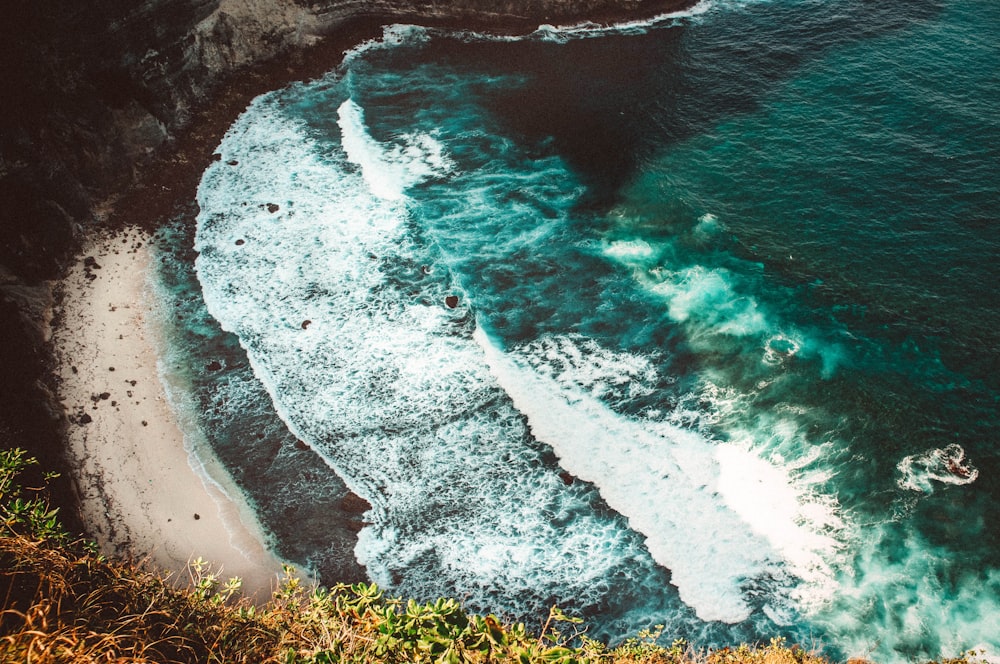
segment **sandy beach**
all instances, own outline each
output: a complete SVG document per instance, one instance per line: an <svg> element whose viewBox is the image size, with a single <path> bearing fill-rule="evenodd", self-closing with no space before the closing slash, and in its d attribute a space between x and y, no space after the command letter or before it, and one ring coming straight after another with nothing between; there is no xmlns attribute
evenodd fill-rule
<svg viewBox="0 0 1000 664"><path fill-rule="evenodd" d="M192 457L158 376L156 348L157 330L147 305L147 278L150 262L149 235L133 229L90 242L62 283L62 303L58 308L54 336L62 401L69 417L69 441L81 503L82 520L105 553L129 556L170 573L179 584L189 581L188 563L199 557L209 561L222 578L242 577L245 596L267 600L281 572L282 563L261 544L260 529L239 499L227 494Z"/></svg>

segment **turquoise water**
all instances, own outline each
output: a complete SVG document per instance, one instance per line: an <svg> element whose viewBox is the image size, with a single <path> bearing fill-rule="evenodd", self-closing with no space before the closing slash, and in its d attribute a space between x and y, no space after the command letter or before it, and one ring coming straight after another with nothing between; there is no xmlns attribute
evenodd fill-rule
<svg viewBox="0 0 1000 664"><path fill-rule="evenodd" d="M1000 329L994 289L1000 275L1000 119L1000 6L983 1L880 3L776 1L704 3L687 14L618 29L542 29L525 39L505 40L395 26L324 78L263 96L233 125L201 183L196 270L210 317L198 315L226 360L210 381L224 403L230 379L246 404L226 415L230 430L206 421L285 555L314 566L330 581L343 571L346 540L368 576L393 592L420 598L456 595L474 609L532 621L554 602L585 616L593 634L615 640L660 623L668 635L711 646L783 635L837 656L868 655L889 662L1000 647L1000 570L995 522ZM345 486L369 502L356 542L337 520ZM268 459L280 448L302 453L280 476L240 457ZM179 268L172 292L194 293L192 275ZM275 426L273 435L239 419L245 410ZM297 484L297 462L309 465L311 483Z"/></svg>

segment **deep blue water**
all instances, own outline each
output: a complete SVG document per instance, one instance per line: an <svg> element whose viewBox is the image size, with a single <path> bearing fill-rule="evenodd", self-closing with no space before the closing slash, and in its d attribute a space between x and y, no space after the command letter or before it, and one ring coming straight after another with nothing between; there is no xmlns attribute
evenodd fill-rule
<svg viewBox="0 0 1000 664"><path fill-rule="evenodd" d="M178 327L188 353L225 358L223 371L193 371L195 391L226 414L201 422L262 515L279 552L335 578L355 537L337 519L346 486L371 504L353 551L368 576L394 593L426 599L452 594L478 610L531 621L556 603L585 617L594 635L615 640L663 623L666 637L718 645L782 635L838 656L868 655L885 662L951 655L975 646L1000 651L1000 524L996 522L1000 320L995 290L1000 274L1000 5L982 0L879 2L773 0L769 2L711 2L684 16L616 30L540 30L524 40L498 40L395 26L382 41L357 49L329 76L262 96L232 127L200 186L196 271L211 318L200 312L201 342ZM167 291L201 307L192 276L177 268ZM274 473L260 459L281 458Z"/></svg>

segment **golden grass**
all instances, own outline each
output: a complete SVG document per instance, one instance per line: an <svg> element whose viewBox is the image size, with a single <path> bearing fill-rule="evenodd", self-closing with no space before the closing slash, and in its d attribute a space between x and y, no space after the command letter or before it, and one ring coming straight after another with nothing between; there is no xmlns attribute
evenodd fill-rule
<svg viewBox="0 0 1000 664"><path fill-rule="evenodd" d="M272 630L264 640L254 638L262 626L240 619L236 606L223 606L171 587L164 578L127 563L108 561L78 545L52 547L22 536L0 537L0 593L4 598L0 629L5 635L0 641L0 661L19 662L263 662L262 650L252 647L256 640L266 647L276 642L277 634ZM226 648L239 640L237 649Z"/></svg>
<svg viewBox="0 0 1000 664"><path fill-rule="evenodd" d="M827 659L776 638L767 645L697 651L680 639L668 647L657 645L663 627L644 632L613 649L587 637L578 620L553 607L539 634L530 633L522 624L501 624L496 617L467 614L456 600L442 599L426 604L385 597L375 585L337 586L331 589L306 588L290 569L268 603L258 607L240 596L238 580L221 581L200 558L190 564L190 585L178 589L166 577L130 562L105 559L88 542L71 540L54 517L42 490L19 485L35 462L19 450L0 451L0 663L59 664L156 662L164 663L328 664L332 662L425 662L429 664L572 664L580 661L607 664L829 664ZM941 664L970 664L963 656ZM846 664L872 664L863 660L851 660Z"/></svg>
<svg viewBox="0 0 1000 664"><path fill-rule="evenodd" d="M192 564L192 585L182 589L174 588L167 579L131 563L104 559L82 542L56 543L15 534L0 537L0 597L4 598L0 622L0 662L43 664L152 662L173 663L206 662L248 663L399 662L612 662L645 664L821 664L825 661L777 641L763 648L728 649L696 655L681 641L668 648L654 645L655 635L646 635L612 650L580 634L575 620L554 609L541 636L529 633L522 625L502 625L495 617L467 615L453 599L423 605L384 597L378 587L362 584L330 590L307 588L290 572L266 606L255 606L239 596L233 584L220 583L200 560Z"/></svg>

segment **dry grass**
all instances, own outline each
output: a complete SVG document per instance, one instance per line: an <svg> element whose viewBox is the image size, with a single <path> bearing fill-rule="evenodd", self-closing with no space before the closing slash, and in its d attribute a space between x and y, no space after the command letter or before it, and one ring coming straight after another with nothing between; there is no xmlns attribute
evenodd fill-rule
<svg viewBox="0 0 1000 664"><path fill-rule="evenodd" d="M254 663L393 662L597 662L639 664L826 664L823 660L776 641L767 647L728 649L697 655L681 641L668 648L654 645L657 634L646 634L613 650L580 634L577 621L553 609L542 635L530 634L522 625L501 625L494 617L467 615L453 599L424 605L384 597L378 587L361 584L328 590L304 587L291 571L266 605L258 607L239 597L234 584L220 583L199 560L192 565L192 586L179 590L161 576L126 562L106 560L81 542L56 544L16 534L0 537L0 597L4 598L0 622L0 662L51 663L200 662Z"/></svg>
<svg viewBox="0 0 1000 664"><path fill-rule="evenodd" d="M247 607L239 602L228 605L173 588L161 577L126 563L110 562L77 545L54 547L22 536L0 537L0 591L4 598L0 628L5 636L0 640L0 662L264 662L278 640L278 632L244 616Z"/></svg>
<svg viewBox="0 0 1000 664"><path fill-rule="evenodd" d="M613 649L587 637L578 620L553 607L539 635L527 632L523 624L502 624L493 616L469 615L456 600L443 599L425 605L386 597L375 585L338 586L332 589L306 588L290 569L266 606L256 606L240 596L238 580L220 581L202 559L191 562L191 585L179 590L167 578L129 562L105 559L87 542L69 539L44 496L45 474L21 487L35 462L18 449L0 452L0 663L51 664L152 662L167 663L327 664L333 662L375 662L558 664L585 662L605 664L828 664L826 659L776 639L766 646L697 651L681 640L668 647L657 645L663 628L642 633ZM970 664L964 657L941 664ZM847 664L872 664L862 659Z"/></svg>

